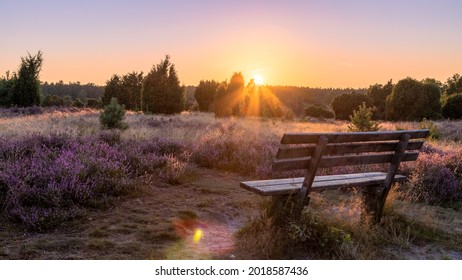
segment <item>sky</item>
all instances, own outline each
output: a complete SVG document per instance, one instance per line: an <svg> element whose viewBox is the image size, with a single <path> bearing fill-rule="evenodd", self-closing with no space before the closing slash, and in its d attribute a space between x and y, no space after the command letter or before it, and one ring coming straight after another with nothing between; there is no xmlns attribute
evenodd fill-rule
<svg viewBox="0 0 462 280"><path fill-rule="evenodd" d="M297 86L354 88L365 87L376 83L383 84L392 78L395 82L409 76L420 80L429 77L445 82L453 74L462 72L462 16L462 0L389 0L385 1L361 0L326 0L312 1L283 0L279 1L239 0L222 1L218 0L164 0L104 0L52 1L0 0L0 77L8 70L12 72L18 69L21 57L43 51L44 63L40 77L42 81L55 82L59 81L104 84L114 74L122 75L134 71L148 72L168 54L175 65L181 83L185 85L197 85L200 80L211 79L222 81L230 78L234 72L242 72L246 80L259 75L265 84Z"/></svg>

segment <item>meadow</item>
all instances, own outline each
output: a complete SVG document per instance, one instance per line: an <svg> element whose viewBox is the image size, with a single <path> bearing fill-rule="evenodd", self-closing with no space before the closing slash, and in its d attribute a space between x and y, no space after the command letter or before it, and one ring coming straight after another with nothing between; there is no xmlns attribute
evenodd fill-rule
<svg viewBox="0 0 462 280"><path fill-rule="evenodd" d="M286 132L347 132L348 122L312 119L290 121L256 118L216 118L211 114L193 112L169 116L128 112L125 121L128 125L127 130L102 130L98 119L100 111L89 109L29 108L25 109L1 109L0 114L0 200L2 207L0 218L0 258L9 259L286 259L294 258L338 259L462 259L462 216L461 211L462 183L462 123L454 121L435 122L437 140L428 140L417 162L402 165L401 172L409 176L409 182L395 187L388 199L382 224L373 225L361 219L362 207L359 195L354 192L334 192L315 195L301 222L284 227L277 224L265 213L270 201L239 188L239 181L299 175L295 173L276 174L271 171L271 163L282 134ZM382 122L380 130L415 129L423 124L408 122ZM341 172L354 171L360 167L351 167ZM340 170L321 170L323 174Z"/></svg>

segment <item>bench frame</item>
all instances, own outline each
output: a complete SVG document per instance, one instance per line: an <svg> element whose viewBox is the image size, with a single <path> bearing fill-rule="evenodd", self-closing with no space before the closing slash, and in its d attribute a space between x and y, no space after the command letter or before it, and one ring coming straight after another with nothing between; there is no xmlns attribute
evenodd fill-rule
<svg viewBox="0 0 462 280"><path fill-rule="evenodd" d="M407 177L397 174L399 166L402 161L415 161L425 140L409 141L413 139L426 138L430 130L408 130L406 131L360 132L348 133L285 133L281 140L281 146L273 163L273 171L305 170L305 178L266 180L241 182L241 187L261 195L272 196L277 200L295 199L296 208L290 211L299 216L304 206L308 205L311 191L321 191L331 189L340 189L358 187L363 193L366 210L373 214L375 222L380 222L383 212L383 208L390 189L395 181L403 181ZM389 163L387 173L362 173L346 175L344 183L336 182L337 178L343 179L342 175L326 176L316 176L317 169L340 166L378 164L381 163ZM314 182L317 187L312 187Z"/></svg>

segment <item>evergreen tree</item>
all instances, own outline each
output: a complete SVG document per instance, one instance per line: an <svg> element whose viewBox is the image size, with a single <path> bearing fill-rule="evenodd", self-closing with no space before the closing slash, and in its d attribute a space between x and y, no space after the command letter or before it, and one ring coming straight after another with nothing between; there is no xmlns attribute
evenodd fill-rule
<svg viewBox="0 0 462 280"><path fill-rule="evenodd" d="M380 127L377 122L373 121L372 120L372 108L368 107L367 107L365 102L364 102L360 105L358 110L354 110L353 114L349 116L351 123L352 124L348 125L348 130L352 132L359 132L376 131L380 129Z"/></svg>
<svg viewBox="0 0 462 280"><path fill-rule="evenodd" d="M233 115L236 116L240 114L240 106L243 101L244 97L243 93L245 87L244 78L241 72L235 72L231 78L230 82L224 88L222 84L218 88L215 96L214 107L215 116L220 117L224 117Z"/></svg>
<svg viewBox="0 0 462 280"><path fill-rule="evenodd" d="M373 113L374 118L379 119L385 119L386 115L386 98L391 94L393 87L392 79L385 84L386 85L377 84L370 86L367 91L366 95L371 98L372 98L374 107L375 107L375 111Z"/></svg>
<svg viewBox="0 0 462 280"><path fill-rule="evenodd" d="M119 103L125 105L126 109L133 110L139 110L141 106L141 99L140 99L143 80L143 73L133 72L127 74L123 76L113 75L106 83L102 100L104 104L108 104L112 98L117 98Z"/></svg>
<svg viewBox="0 0 462 280"><path fill-rule="evenodd" d="M121 97L122 93L122 82L120 76L116 75L113 75L106 83L106 85L104 89L104 94L102 98L103 105L104 104L109 104L113 97L118 99Z"/></svg>
<svg viewBox="0 0 462 280"><path fill-rule="evenodd" d="M124 129L128 128L127 124L123 122L123 120L125 116L125 110L124 106L119 105L119 104L116 98L111 98L111 100L109 104L105 106L104 111L101 113L100 118L101 127L111 129L117 128Z"/></svg>
<svg viewBox="0 0 462 280"><path fill-rule="evenodd" d="M14 104L21 107L36 105L40 105L40 88L39 73L40 73L43 61L42 52L38 50L38 52L35 56L29 55L21 58L21 64L16 78L14 84L12 92L13 105Z"/></svg>
<svg viewBox="0 0 462 280"><path fill-rule="evenodd" d="M170 58L168 55L161 62L153 67L144 80L141 92L141 103L143 112L161 114L171 114L180 113L184 107L184 100L183 89L180 84L174 65L170 62Z"/></svg>
<svg viewBox="0 0 462 280"><path fill-rule="evenodd" d="M0 106L3 107L8 107L11 105L12 101L12 96L13 88L15 80L13 79L9 79L8 74L6 78L0 78Z"/></svg>
<svg viewBox="0 0 462 280"><path fill-rule="evenodd" d="M212 103L213 105L215 94L219 85L219 83L213 80L201 80L194 93L194 96L196 100L198 105L199 111L204 112L208 112L211 108Z"/></svg>

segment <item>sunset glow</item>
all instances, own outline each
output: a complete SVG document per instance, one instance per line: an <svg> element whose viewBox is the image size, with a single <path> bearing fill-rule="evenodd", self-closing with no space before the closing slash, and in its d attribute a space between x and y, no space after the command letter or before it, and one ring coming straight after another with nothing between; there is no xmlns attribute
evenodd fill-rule
<svg viewBox="0 0 462 280"><path fill-rule="evenodd" d="M256 85L262 85L264 82L263 77L261 75L257 74L253 76L254 81Z"/></svg>
<svg viewBox="0 0 462 280"><path fill-rule="evenodd" d="M430 77L443 81L455 73L461 72L462 58L459 47L462 43L462 36L455 36L462 21L458 13L462 8L462 1L342 1L338 0L318 1L226 1L140 1L65 1L46 0L42 1L3 1L0 25L9 27L3 31L4 42L0 56L0 77L7 71L17 71L21 56L41 50L44 54L44 64L40 79L48 82L69 81L91 82L102 85L114 74L122 75L132 71L142 71L146 73L168 53L171 57L183 85L196 85L203 79L226 80L234 72L242 72L247 82L253 77L257 84L306 86L315 87L366 87L372 84L401 79L409 76L419 79Z"/></svg>

